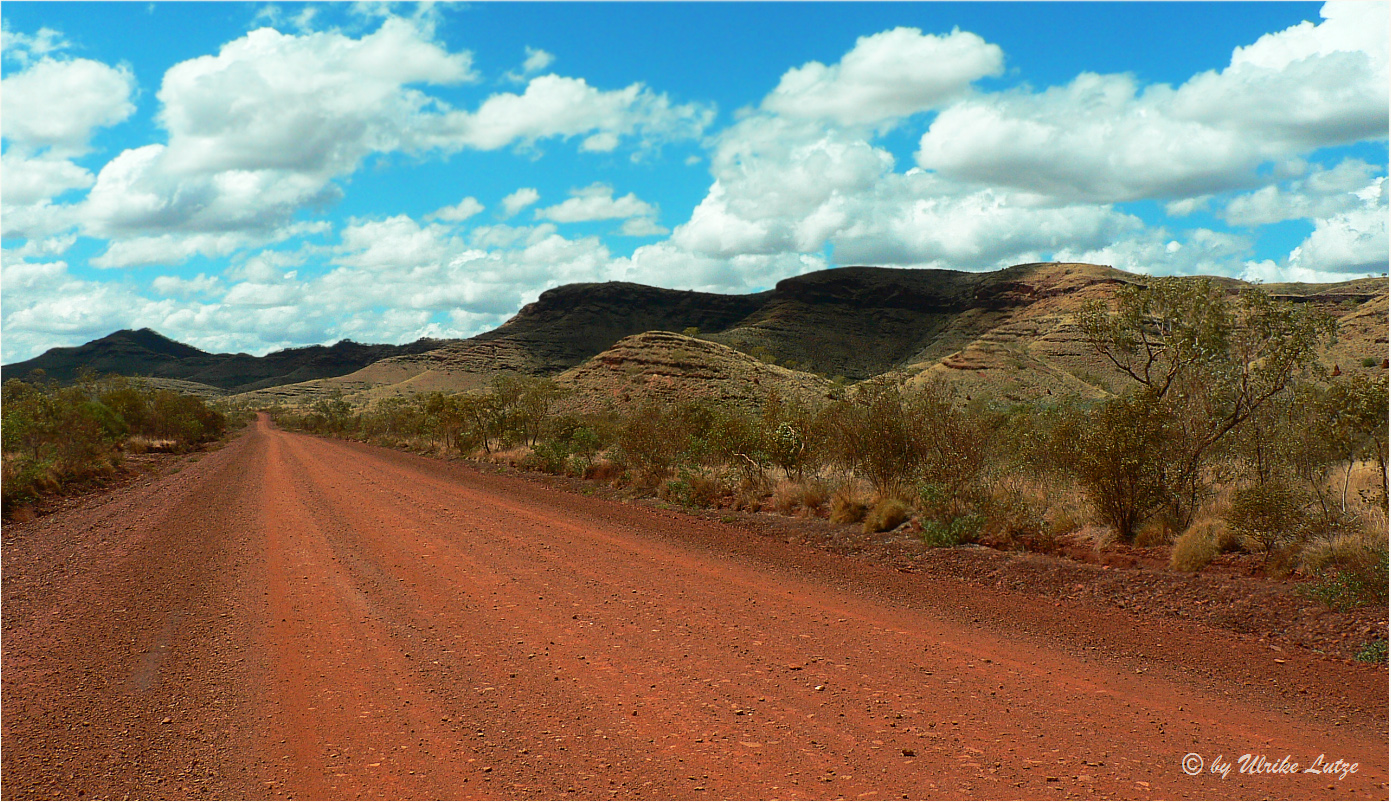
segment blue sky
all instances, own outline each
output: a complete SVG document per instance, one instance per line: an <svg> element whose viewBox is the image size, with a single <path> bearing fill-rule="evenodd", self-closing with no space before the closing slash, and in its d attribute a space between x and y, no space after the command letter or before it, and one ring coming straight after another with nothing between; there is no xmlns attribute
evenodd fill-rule
<svg viewBox="0 0 1391 802"><path fill-rule="evenodd" d="M496 326L545 289L568 282L618 280L721 292L756 292L792 275L849 263L982 271L1040 259L1091 261L1152 274L1220 274L1264 281L1333 281L1387 272L1387 3L489 3L465 4L7 3L3 6L2 343L5 363L143 325L207 350L257 352L348 338L379 343L471 335Z"/></svg>

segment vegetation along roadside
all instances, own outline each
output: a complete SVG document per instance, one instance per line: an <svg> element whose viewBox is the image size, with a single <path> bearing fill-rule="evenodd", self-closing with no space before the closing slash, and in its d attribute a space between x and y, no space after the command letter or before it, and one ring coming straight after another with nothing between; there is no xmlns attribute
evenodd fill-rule
<svg viewBox="0 0 1391 802"><path fill-rule="evenodd" d="M92 486L103 486L130 472L132 459L155 453L185 453L208 445L249 419L249 412L166 389L154 388L139 380L115 376L101 377L88 371L66 387L38 375L27 382L13 378L3 384L3 517L7 520L33 516L35 504Z"/></svg>
<svg viewBox="0 0 1391 802"><path fill-rule="evenodd" d="M1161 551L1171 572L1192 575L1216 565L1237 566L1248 574L1276 579L1299 577L1300 594L1335 611L1387 604L1387 386L1385 377L1337 376L1322 371L1314 355L1334 337L1332 319L1310 306L1277 302L1256 288L1233 296L1207 280L1159 279L1085 306L1080 318L1086 344L1110 364L1124 389L1104 400L1056 397L1024 405L961 397L948 384L905 382L891 374L833 391L819 403L770 393L757 405L648 400L596 409L545 378L504 375L484 391L385 398L358 408L338 398L272 411L283 427L584 478L684 507L769 511L855 524L865 533L895 531L931 548L975 544L1005 551L1065 554L1114 548ZM1368 636L1359 652L1372 660L1384 654L1385 631Z"/></svg>

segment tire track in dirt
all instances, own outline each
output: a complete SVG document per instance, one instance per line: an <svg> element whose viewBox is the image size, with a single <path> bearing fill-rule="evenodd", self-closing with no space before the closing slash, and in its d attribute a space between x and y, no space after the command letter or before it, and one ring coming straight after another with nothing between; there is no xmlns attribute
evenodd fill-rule
<svg viewBox="0 0 1391 802"><path fill-rule="evenodd" d="M1140 798L1385 797L1385 669L1287 655L1306 696L1256 693L1242 666L1270 656L1202 629L1159 624L950 583L934 583L675 514L587 498L381 449L275 431L264 418L244 436L133 503L115 501L23 529L24 547L6 549L4 793L10 797L99 795L360 798L869 798L1122 796ZM1317 775L1190 777L1179 766L1187 751L1230 759L1250 751L1307 762L1319 753L1360 761L1359 772L1339 781ZM37 563L72 533L80 533L73 581L40 571ZM77 710L93 710L124 728L66 728ZM1094 631L1101 648L1079 648L1072 633ZM146 738L153 746L134 770L129 755ZM107 673L121 681L95 685L80 678Z"/></svg>
<svg viewBox="0 0 1391 802"><path fill-rule="evenodd" d="M251 560L232 548L231 521L250 513L244 468L252 443L244 438L148 488L113 496L65 522L34 521L35 538L16 542L8 526L5 556L3 670L3 792L6 797L94 797L202 795L220 788L248 786L246 765L229 755L243 755L254 724L248 721L248 672L243 658L253 638L227 611L248 601L240 582Z"/></svg>
<svg viewBox="0 0 1391 802"><path fill-rule="evenodd" d="M435 476L388 468L373 472L377 480L366 480L355 485L352 493L338 502L340 506L356 503L364 509L408 510L409 519L395 520L397 532L409 532L414 537L406 539L393 538L383 542L377 564L399 566L411 579L424 581L427 562L449 565L449 538L444 534L418 541L421 532L447 533L453 528L456 537L473 540L469 548L475 555L473 559L462 557L462 549L452 549L456 562L447 573L456 576L467 576L475 583L480 576L491 575L490 587L504 588L520 584L518 577L536 574L533 566L564 563L564 576L582 588L569 592L565 599L601 598L624 599L623 589L634 582L614 566L620 565L636 551L650 559L660 550L645 544L636 549L615 549L609 554L599 553L606 544L627 544L620 538L599 536L583 539L588 553L582 560L570 555L555 556L555 550L571 543L565 536L583 530L564 521L549 521L528 508L506 503L444 481ZM532 583L531 587L517 587L504 595L495 615L505 615L505 611L525 606L530 608L526 618L533 626L544 624L547 631L564 633L562 641L548 645L571 646L576 655L603 653L605 647L613 648L611 641L622 640L624 647L636 652L651 652L658 645L643 636L643 626L627 627L637 632L624 632L620 625L605 638L574 640L575 627L565 620L563 613L543 621L537 608L569 611L553 602L556 590L552 585ZM668 574L663 577L672 592L685 595L691 587L712 585L719 588L716 597L726 595L731 587L740 585L734 574L727 570L720 576L706 568L704 559L682 559L683 555L673 555L667 550L667 560L653 560L667 566L693 566L683 573L698 575L679 580ZM1035 675L1049 677L1050 685L1072 686L1078 694L1089 693L1123 699L1123 693L1099 687L1080 671L1062 680L1035 670ZM710 643L712 633L701 632L698 639L707 642L699 648L689 645L679 653L670 651L653 662L677 665L688 659L692 650L708 655L725 650L726 644ZM650 688L639 688L630 682L620 688L614 688L612 695L620 698L631 697L641 689L649 699L666 694L665 707L672 707L672 696L689 695L693 692L684 686L675 693ZM821 727L803 721L799 727L812 733L806 740L811 746L823 746L842 736L840 721L835 727ZM491 532L482 534L452 510L488 508ZM578 661L571 657L571 665L585 669L584 680L589 683L614 682L600 677L604 664L593 659ZM1269 732L1227 723L1227 729L1235 735L1264 744L1269 743ZM1074 737L1085 731L1089 736L1105 730L1112 715L1108 714L1081 723L1073 729ZM824 601L813 602L816 593L794 597L792 606L781 611L783 616L794 618L802 613L808 604L824 606ZM725 707L747 713L751 707L764 707L754 700L734 701L726 694L719 703L705 702L706 706ZM316 472L309 455L300 455L303 459L303 476L316 487L334 487L335 483L326 479L310 479ZM802 661L805 652L804 648L796 648L774 657L772 650L757 648L763 659ZM816 695L808 691L806 697L787 709L800 717L825 704L811 701ZM1151 705L1143 714L1158 722L1182 705ZM966 654L958 670L974 671L980 663L980 648L966 647L977 654ZM752 672L731 671L729 666L721 666L719 670L696 672L740 677L742 683L753 680ZM708 595L698 599L683 600L685 606L711 607L716 599ZM630 608L617 618L620 622L631 625L641 614ZM386 531L392 527L392 521L378 521L366 529ZM678 737L670 734L674 720L660 720L658 729L668 731L667 738ZM854 776L845 766L838 771L829 768L823 775ZM552 597L542 606L531 600L535 591L543 591L534 598L544 602L548 591ZM680 682L696 684L700 677L682 676ZM757 736L745 733L746 742L763 744ZM706 762L706 766L726 761L729 755L721 755L714 763ZM754 635L751 640L761 648L766 645ZM968 745L962 745L959 754L970 754ZM692 744L700 734L686 733ZM760 674L775 667L771 663L764 669L756 669ZM964 711L958 716L964 720L973 714ZM905 644L892 650L901 653L909 645ZM898 629L892 634L907 635L908 630ZM515 659L516 655L502 655L501 660ZM486 556L479 560L479 550L487 550ZM715 783L702 774L699 781ZM596 564L608 566L597 570L589 567ZM427 552L431 560L417 559ZM1015 660L1016 665L1027 670L1028 666ZM344 460L334 457L333 464L341 464ZM887 772L881 765L877 774L883 775ZM736 780L731 787L736 789L742 786ZM876 786L876 793L883 793L883 786ZM764 737L776 745L779 739ZM1054 741L1064 736L1053 732ZM740 590L747 590L751 585L744 583ZM599 622L589 620L584 622L592 626ZM1059 712L1069 712L1070 708L1061 708ZM701 746L694 746L691 751L701 750ZM678 633L686 629L678 625ZM752 641L741 640L744 646Z"/></svg>

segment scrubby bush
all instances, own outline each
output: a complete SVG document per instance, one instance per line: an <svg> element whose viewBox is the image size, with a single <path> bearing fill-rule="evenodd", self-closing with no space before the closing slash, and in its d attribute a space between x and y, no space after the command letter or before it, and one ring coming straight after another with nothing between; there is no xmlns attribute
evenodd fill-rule
<svg viewBox="0 0 1391 802"><path fill-rule="evenodd" d="M1388 641L1385 637L1373 641L1367 644L1354 655L1354 659L1360 662L1375 663L1386 663L1388 660Z"/></svg>
<svg viewBox="0 0 1391 802"><path fill-rule="evenodd" d="M801 496L801 489L796 483L789 481L782 481L775 486L772 497L772 506L775 511L785 515L790 515L800 506Z"/></svg>
<svg viewBox="0 0 1391 802"><path fill-rule="evenodd" d="M811 515L820 515L831 494L827 480L817 477L809 477L798 480L794 479L786 479L774 482L769 503L773 510L785 515L792 515L802 510Z"/></svg>
<svg viewBox="0 0 1391 802"><path fill-rule="evenodd" d="M678 411L649 400L643 406L627 416L617 435L617 445L621 460L635 470L640 481L649 484L656 484L670 475L690 436L687 426L688 421Z"/></svg>
<svg viewBox="0 0 1391 802"><path fill-rule="evenodd" d="M1090 488L1103 516L1129 540L1139 523L1161 508L1174 526L1185 529L1213 489L1213 459L1261 409L1303 377L1317 373L1316 354L1337 332L1332 316L1309 305L1285 304L1254 288L1232 296L1211 279L1157 278L1119 290L1113 307L1098 299L1085 303L1078 322L1091 348L1135 384L1136 389L1104 409L1102 425L1090 428L1091 446L1103 448L1104 459L1081 462L1079 476Z"/></svg>
<svg viewBox="0 0 1391 802"><path fill-rule="evenodd" d="M802 481L797 486L799 493L799 501L803 508L810 512L815 513L827 502L830 494L828 484L825 480L818 478Z"/></svg>
<svg viewBox="0 0 1391 802"><path fill-rule="evenodd" d="M7 517L18 505L29 503L70 483L110 475L117 468L132 437L166 441L176 450L185 450L223 435L226 424L224 415L197 398L157 389L116 377L101 380L88 373L72 386L62 387L52 383L28 383L14 378L4 384L1 439L3 443L3 512Z"/></svg>
<svg viewBox="0 0 1391 802"><path fill-rule="evenodd" d="M685 474L685 480L690 488L690 497L693 504L700 507L714 507L722 496L726 495L727 489L719 478L703 473Z"/></svg>
<svg viewBox="0 0 1391 802"><path fill-rule="evenodd" d="M975 541L984 523L984 518L979 514L973 513L945 521L927 520L923 522L923 527L920 537L929 548L948 548Z"/></svg>
<svg viewBox="0 0 1391 802"><path fill-rule="evenodd" d="M1386 601L1388 588L1388 546L1385 533L1361 532L1311 540L1301 552L1299 558L1301 571L1315 579L1304 587L1305 594L1337 609L1345 609L1366 603Z"/></svg>
<svg viewBox="0 0 1391 802"><path fill-rule="evenodd" d="M1060 410L1053 423L1052 444L1057 457L1083 488L1101 520L1115 529L1124 541L1132 541L1140 525L1162 509L1170 497L1166 483L1166 469L1172 461L1164 418L1156 413L1152 400L1140 393L1108 401L1089 411L1078 408Z"/></svg>
<svg viewBox="0 0 1391 802"><path fill-rule="evenodd" d="M1007 406L958 396L947 385L888 375L853 385L841 379L822 400L787 399L771 393L756 407L707 401L621 403L602 414L564 412L565 393L548 380L504 375L482 391L398 400L359 410L331 397L292 418L309 430L417 445L428 440L465 453L503 451L530 467L638 487L681 505L729 504L738 509L827 514L833 522L888 526L871 509L870 498L895 499L917 511L926 542L936 546L973 542L995 547L1052 551L1063 539L1107 549L1113 541L1159 546L1181 531L1170 557L1175 570L1197 571L1217 554L1243 547L1267 556L1267 572L1303 564L1305 573L1363 571L1346 559L1323 555L1340 535L1386 537L1386 378L1321 376L1313 358L1332 332L1331 320L1313 305L1279 304L1258 291L1232 295L1213 282L1161 278L1122 290L1114 304L1090 303L1079 318L1088 345L1114 369L1111 377L1083 377L1113 393L1102 400L1055 397ZM136 400L116 393L96 399L128 421L144 414ZM11 433L7 417L6 439L22 450L27 440ZM89 409L89 419L100 429L101 412Z"/></svg>
<svg viewBox="0 0 1391 802"><path fill-rule="evenodd" d="M1232 494L1230 505L1224 516L1226 523L1249 551L1265 555L1269 559L1275 552L1299 542L1307 536L1310 523L1305 511L1305 498L1296 488L1277 482L1239 487Z"/></svg>
<svg viewBox="0 0 1391 802"><path fill-rule="evenodd" d="M1387 597L1387 567L1386 550L1382 548L1378 561L1359 568L1343 568L1329 569L1318 573L1315 580L1303 586L1300 591L1309 598L1316 600L1333 609L1346 610L1372 603L1385 604Z"/></svg>
<svg viewBox="0 0 1391 802"><path fill-rule="evenodd" d="M681 479L671 479L662 484L658 492L658 498L685 507L695 506L693 498L691 486L688 482Z"/></svg>

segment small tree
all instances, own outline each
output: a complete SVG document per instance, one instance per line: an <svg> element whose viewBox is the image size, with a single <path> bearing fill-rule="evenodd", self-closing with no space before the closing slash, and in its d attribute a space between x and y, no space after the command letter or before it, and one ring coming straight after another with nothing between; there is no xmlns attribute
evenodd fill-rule
<svg viewBox="0 0 1391 802"><path fill-rule="evenodd" d="M1354 464L1360 459L1374 460L1379 469L1381 504L1387 503L1388 392L1386 376L1375 378L1359 375L1347 380L1332 382L1324 396L1321 411L1329 444L1343 464L1344 474L1340 497L1340 508L1346 513L1348 489Z"/></svg>
<svg viewBox="0 0 1391 802"><path fill-rule="evenodd" d="M1249 550L1263 554L1267 564L1276 551L1305 539L1309 523L1303 495L1294 488L1278 480L1237 489L1233 492L1231 504L1224 516L1233 533L1240 537Z"/></svg>
<svg viewBox="0 0 1391 802"><path fill-rule="evenodd" d="M1333 341L1337 325L1332 317L1309 306L1277 302L1259 289L1245 289L1233 297L1210 279L1155 278L1146 285L1131 285L1117 292L1114 309L1098 299L1085 303L1078 322L1092 349L1138 385L1133 392L1143 395L1154 414L1169 422L1166 437L1173 461L1161 474L1174 523L1185 528L1208 489L1204 470L1214 448L1301 375L1313 371L1318 348Z"/></svg>

